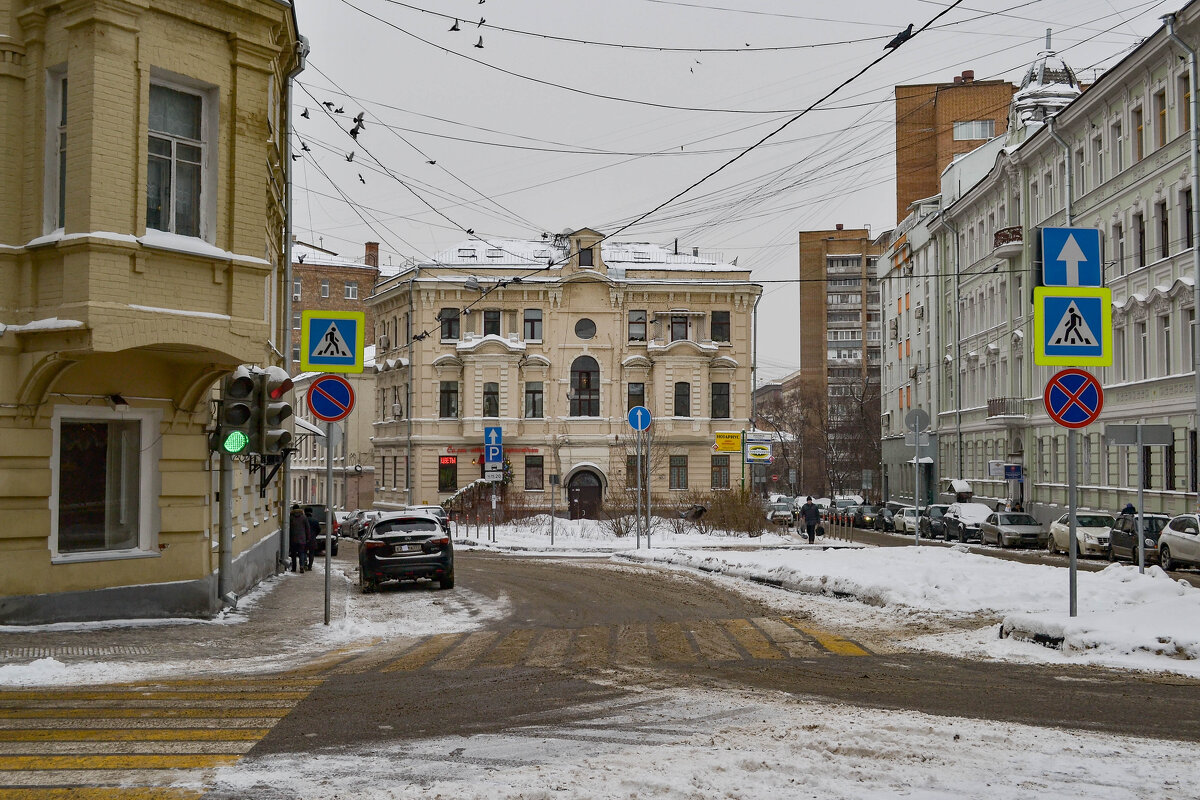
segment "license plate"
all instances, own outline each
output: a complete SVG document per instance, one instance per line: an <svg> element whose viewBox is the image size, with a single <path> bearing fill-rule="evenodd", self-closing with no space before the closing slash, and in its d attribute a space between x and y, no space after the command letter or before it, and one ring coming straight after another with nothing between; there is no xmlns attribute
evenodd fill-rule
<svg viewBox="0 0 1200 800"><path fill-rule="evenodd" d="M393 546L393 551L398 553L401 552L406 552L410 550L410 546L406 544L402 544Z"/></svg>

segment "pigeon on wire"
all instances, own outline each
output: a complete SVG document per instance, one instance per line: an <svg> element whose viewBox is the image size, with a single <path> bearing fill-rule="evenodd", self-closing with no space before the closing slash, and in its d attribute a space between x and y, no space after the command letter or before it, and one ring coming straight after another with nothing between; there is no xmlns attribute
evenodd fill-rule
<svg viewBox="0 0 1200 800"><path fill-rule="evenodd" d="M307 119L311 117L310 116L307 108L304 108L300 116Z"/></svg>
<svg viewBox="0 0 1200 800"><path fill-rule="evenodd" d="M482 26L486 21L486 19L482 17L481 18L477 24L477 28Z"/></svg>
<svg viewBox="0 0 1200 800"><path fill-rule="evenodd" d="M483 49L484 48L482 36L481 35L478 41L474 47L481 49Z"/></svg>
<svg viewBox="0 0 1200 800"><path fill-rule="evenodd" d="M357 124L349 130L349 134L352 138L356 140L359 133L365 126Z"/></svg>
<svg viewBox="0 0 1200 800"><path fill-rule="evenodd" d="M351 151L346 157L347 162L353 162L355 154L355 152Z"/></svg>
<svg viewBox="0 0 1200 800"><path fill-rule="evenodd" d="M301 158L301 156L302 155L293 153L292 155L291 153L291 157L293 161L297 160Z"/></svg>
<svg viewBox="0 0 1200 800"><path fill-rule="evenodd" d="M366 182L362 175L359 172L358 177L361 183L365 184Z"/></svg>
<svg viewBox="0 0 1200 800"><path fill-rule="evenodd" d="M333 113L337 114L341 114L344 113L344 108L339 106L340 107L335 108Z"/></svg>
<svg viewBox="0 0 1200 800"><path fill-rule="evenodd" d="M305 142L301 142L301 149L304 151L310 151L311 149Z"/></svg>
<svg viewBox="0 0 1200 800"><path fill-rule="evenodd" d="M322 105L324 105L327 109L331 110L333 109L335 105L333 102L327 101L322 101Z"/></svg>
<svg viewBox="0 0 1200 800"><path fill-rule="evenodd" d="M428 160L426 163L430 165L436 165L436 160Z"/></svg>
<svg viewBox="0 0 1200 800"><path fill-rule="evenodd" d="M912 37L913 24L911 22L905 30L898 33L884 48L885 50L898 48L902 44Z"/></svg>
<svg viewBox="0 0 1200 800"><path fill-rule="evenodd" d="M453 24L449 31L452 32L456 32L461 30L459 26L459 20L455 19Z"/></svg>

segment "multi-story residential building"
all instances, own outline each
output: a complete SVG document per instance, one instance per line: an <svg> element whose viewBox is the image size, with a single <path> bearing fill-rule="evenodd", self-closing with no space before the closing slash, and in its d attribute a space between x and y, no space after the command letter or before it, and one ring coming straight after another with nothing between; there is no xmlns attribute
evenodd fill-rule
<svg viewBox="0 0 1200 800"><path fill-rule="evenodd" d="M799 479L804 491L866 491L873 495L878 491L878 439L873 430L879 411L879 370L881 361L882 331L877 261L884 251L890 232L876 237L864 229L845 229L839 224L835 230L801 231L799 237L800 370L783 380L783 393L788 403L820 418L808 426L811 431L828 433L821 442L803 441ZM872 443L854 441L837 431L862 432L866 423ZM858 418L867 410L872 421L865 423Z"/></svg>
<svg viewBox="0 0 1200 800"><path fill-rule="evenodd" d="M939 293L945 351L938 441L944 472L970 480L977 495L995 499L1017 497L1044 519L1066 503L1066 431L1048 419L1040 397L1054 368L1033 365L1031 289L1038 282L1037 241L1040 227L1095 227L1105 239L1105 281L1113 292L1114 366L1094 369L1106 391L1102 420L1077 434L1079 503L1084 507L1114 510L1133 496L1140 462L1144 467L1147 508L1175 513L1190 508L1188 493L1196 491L1196 405L1194 333L1197 261L1194 195L1197 178L1189 152L1197 123L1192 101L1191 49L1200 45L1200 6L1194 2L1169 19L1184 47L1163 26L1082 93L1072 71L1052 51L1038 55L1012 103L1010 137L995 153L984 153L985 176L976 183L952 178L943 182L944 212L933 230L943 263L958 267ZM1138 452L1104 442L1103 423L1168 423L1175 431L1173 445ZM1021 465L1024 481L1008 481L989 472L989 461ZM971 156L954 165L970 168ZM956 196L954 186L970 187Z"/></svg>
<svg viewBox="0 0 1200 800"><path fill-rule="evenodd" d="M241 363L274 364L270 342L284 340L284 317L288 107L291 77L304 63L292 5L271 0L170 3L153 0L80 0L71 3L29 2L0 4L0 105L8 122L0 130L0 308L0 494L9 524L0 535L0 621L11 622L207 614L217 608L218 551L215 460L209 456L210 392L222 375ZM280 549L278 502L260 498L244 465L238 465L233 502L234 530L228 588L236 593L275 569Z"/></svg>
<svg viewBox="0 0 1200 800"><path fill-rule="evenodd" d="M384 281L371 299L378 331L389 331L387 345L377 336L375 417L376 508L442 501L483 473L484 426L500 426L512 477L510 489L527 506L549 508L552 479L559 478L571 516L595 516L604 501L625 504L636 481L633 435L626 416L632 406L646 406L654 416L649 435L652 500L657 507L674 506L690 493L737 487L742 475L735 455L713 453L714 432L745 430L750 416L753 309L762 288L749 280L749 271L700 253L678 254L652 244L606 242L600 233L586 228L537 241L471 240Z"/></svg>
<svg viewBox="0 0 1200 800"><path fill-rule="evenodd" d="M292 314L293 371L298 368L300 357L301 314L307 310L336 311L363 311L366 315L365 342L375 342L374 321L367 302L379 278L379 243L366 241L364 257L359 261L347 258L317 245L294 240L292 254L291 310Z"/></svg>
<svg viewBox="0 0 1200 800"><path fill-rule="evenodd" d="M905 218L914 202L936 195L940 190L941 175L955 158L1006 132L1009 106L1015 87L1006 80L975 80L973 70L965 70L950 83L900 85L895 87L897 182L897 221Z"/></svg>

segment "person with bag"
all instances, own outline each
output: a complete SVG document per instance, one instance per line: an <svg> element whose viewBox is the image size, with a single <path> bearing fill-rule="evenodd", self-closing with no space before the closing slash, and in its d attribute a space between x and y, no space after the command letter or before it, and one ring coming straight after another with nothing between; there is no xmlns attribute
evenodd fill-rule
<svg viewBox="0 0 1200 800"><path fill-rule="evenodd" d="M814 504L811 496L807 496L805 504L800 508L800 514L804 522L809 544L815 543L815 537L816 529L820 520L820 512L818 507Z"/></svg>
<svg viewBox="0 0 1200 800"><path fill-rule="evenodd" d="M289 520L289 543L290 567L292 572L304 572L308 564L308 557L307 553L309 529L308 519L298 504L293 504Z"/></svg>
<svg viewBox="0 0 1200 800"><path fill-rule="evenodd" d="M308 570L312 570L315 560L318 540L321 529L320 523L313 514L311 508L306 508L305 513L306 519L309 529L306 541L306 561Z"/></svg>

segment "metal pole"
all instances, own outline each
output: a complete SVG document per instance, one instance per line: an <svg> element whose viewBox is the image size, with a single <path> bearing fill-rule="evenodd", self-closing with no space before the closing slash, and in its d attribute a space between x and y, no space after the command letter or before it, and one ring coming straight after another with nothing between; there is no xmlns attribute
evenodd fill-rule
<svg viewBox="0 0 1200 800"><path fill-rule="evenodd" d="M1077 531L1076 510L1077 506L1076 487L1076 442L1074 429L1067 429L1067 456L1068 502L1069 550L1069 615L1073 617L1077 616Z"/></svg>
<svg viewBox="0 0 1200 800"><path fill-rule="evenodd" d="M636 547L640 550L641 544L641 521L642 479L642 470L641 466L642 452L642 433L640 429L636 432L636 461L635 470L637 474L636 485L636 506L635 527Z"/></svg>
<svg viewBox="0 0 1200 800"><path fill-rule="evenodd" d="M1137 503L1137 514L1136 525L1138 545L1139 567L1139 573L1144 573L1145 565L1145 536L1143 527L1144 483L1143 430L1142 423L1136 424L1137 438L1138 480Z"/></svg>
<svg viewBox="0 0 1200 800"><path fill-rule="evenodd" d="M219 566L217 592L219 603L224 603L226 597L231 590L232 566L232 516L233 472L232 456L222 450L220 457L219 478L220 493L219 506Z"/></svg>
<svg viewBox="0 0 1200 800"><path fill-rule="evenodd" d="M550 542L553 547L554 541L556 506L556 492L558 484L556 475L551 483L551 509L550 532Z"/></svg>
<svg viewBox="0 0 1200 800"><path fill-rule="evenodd" d="M333 536L333 520L334 516L332 503L333 495L333 438L332 433L335 423L327 422L326 427L327 445L325 449L326 465L326 522L324 547L325 551L324 602L324 625L330 625L331 585L331 555Z"/></svg>
<svg viewBox="0 0 1200 800"><path fill-rule="evenodd" d="M496 511L497 499L495 487L495 483L493 481L491 493L491 506L489 519L490 539L493 543L496 542Z"/></svg>
<svg viewBox="0 0 1200 800"><path fill-rule="evenodd" d="M646 546L649 550L651 546L651 473L649 467L651 456L651 446L647 428L647 433L644 444L645 462L644 466L646 478L644 485L645 491L646 524L645 531Z"/></svg>
<svg viewBox="0 0 1200 800"><path fill-rule="evenodd" d="M914 506L916 510L914 530L914 543L916 547L920 545L919 525L920 521L920 463L921 443L920 439L922 432L918 430L916 436L914 478L915 482L914 487Z"/></svg>

